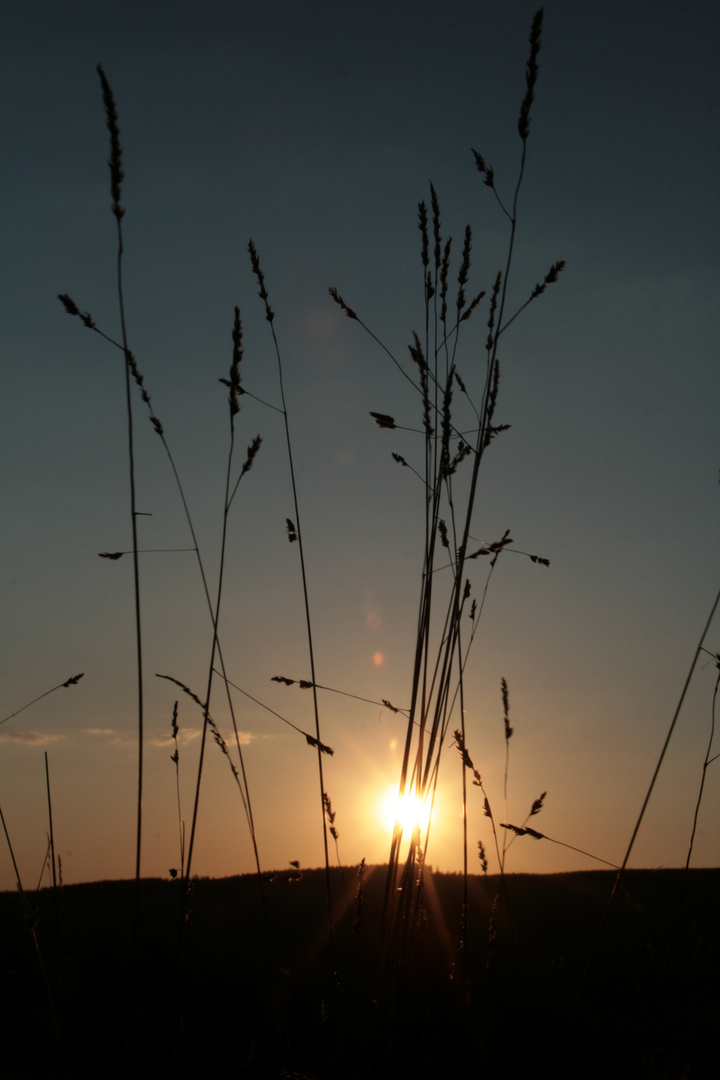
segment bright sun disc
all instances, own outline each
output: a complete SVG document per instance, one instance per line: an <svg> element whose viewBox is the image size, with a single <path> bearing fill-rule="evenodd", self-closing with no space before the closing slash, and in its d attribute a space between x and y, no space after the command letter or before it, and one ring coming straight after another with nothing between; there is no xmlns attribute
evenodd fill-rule
<svg viewBox="0 0 720 1080"><path fill-rule="evenodd" d="M405 834L411 833L419 825L422 834L426 833L430 817L430 801L424 802L413 794L407 794L400 799L397 786L393 786L387 790L382 800L382 816L383 822L389 830L393 830L396 820L401 825Z"/></svg>

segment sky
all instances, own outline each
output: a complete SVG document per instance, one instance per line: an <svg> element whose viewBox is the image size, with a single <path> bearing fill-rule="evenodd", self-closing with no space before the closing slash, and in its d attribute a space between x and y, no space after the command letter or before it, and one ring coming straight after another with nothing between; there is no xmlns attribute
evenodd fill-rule
<svg viewBox="0 0 720 1080"><path fill-rule="evenodd" d="M227 391L235 304L243 320L242 407L236 421L237 471L254 436L264 440L229 514L220 638L229 678L266 708L234 692L262 868L323 864L316 753L273 710L304 731L315 731L311 695L271 677L310 678L298 553L284 529L294 515L274 349L246 250L251 238L260 252L281 351L307 567L317 682L334 690L319 692L325 775L343 864L387 861L390 835L382 803L399 778L405 723L379 703L409 704L423 545L423 488L390 454L421 461L421 437L412 431L378 429L369 412L390 414L407 429L422 427L421 402L382 348L331 301L333 285L382 342L409 369L408 344L425 323L417 207L433 183L457 259L466 223L474 232L469 294L490 288L507 250L508 223L474 165L472 147L494 167L497 191L510 198L521 157L517 125L534 3L428 3L253 0L50 4L30 0L5 12L0 63L2 448L0 802L25 889L42 879L48 832L45 753L50 777L55 844L66 883L134 876L138 752L132 560L97 557L131 547L124 370L121 353L64 311L56 296L66 292L111 338L119 334L107 135L96 65L101 62L116 97L124 158L124 281L128 338L181 475L213 593L217 583L229 430ZM535 827L557 842L520 837L508 852L506 870L542 873L595 868L622 861L718 588L719 105L720 13L714 3L548 1L508 302L518 308L556 260L567 261L560 280L527 308L504 337L497 419L512 427L492 444L483 467L472 535L487 544L510 529L517 549L551 560L549 568L505 551L494 569L466 672L466 744L501 816L505 757L501 678L508 680L513 731L508 774L508 819L521 824L535 798L548 792ZM190 829L202 717L192 700L156 673L171 675L204 696L213 632L183 511L165 454L136 395L134 406L145 680L143 876L163 876L179 863L178 811L170 716L178 699L180 812ZM628 865L650 867L684 865L710 732L717 667L702 653ZM219 877L254 869L249 831L229 764L210 740L205 758L192 872ZM446 872L462 868L460 758L447 739L427 861ZM720 861L720 759L708 766L692 865ZM463 328L458 367L470 389L480 387L488 301ZM492 844L478 788L469 789L470 869L478 871L477 840ZM226 740L232 735L228 710L216 684L211 711ZM473 596L481 597L489 567L483 558L469 566ZM16 887L5 839L0 846L0 889ZM710 654L720 651L719 617L704 640ZM24 705L82 671L81 681Z"/></svg>

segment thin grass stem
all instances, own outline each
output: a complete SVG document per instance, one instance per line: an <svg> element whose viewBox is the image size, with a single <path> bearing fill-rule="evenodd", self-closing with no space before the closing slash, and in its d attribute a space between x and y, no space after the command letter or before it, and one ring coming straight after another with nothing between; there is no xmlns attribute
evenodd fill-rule
<svg viewBox="0 0 720 1080"><path fill-rule="evenodd" d="M303 593L307 639L312 686L320 795L320 803L322 818L330 959L334 988L335 976L334 941L332 895L327 825L325 811L325 801L326 791L324 782L319 708L315 667L315 659L302 527L290 432L289 420L284 385L282 359L274 324L274 313L271 307L256 247L251 239L248 245L252 268L260 287L259 294L264 304L267 321L270 327L277 364L279 386L294 507L296 536L299 553Z"/></svg>

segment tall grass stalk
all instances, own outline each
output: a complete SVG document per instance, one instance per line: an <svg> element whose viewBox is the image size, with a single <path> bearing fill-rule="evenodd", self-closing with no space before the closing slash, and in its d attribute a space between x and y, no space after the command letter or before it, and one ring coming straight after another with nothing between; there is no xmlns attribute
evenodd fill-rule
<svg viewBox="0 0 720 1080"><path fill-rule="evenodd" d="M136 603L136 632L138 652L139 719L138 812L136 854L136 888L135 937L137 941L138 905L138 890L142 826L143 725L142 720L142 652L140 620L138 558L140 551L137 544L132 424L132 400L130 390L130 374L138 385L153 428L160 438L171 468L193 543L192 550L195 554L213 627L213 644L208 681L211 687L215 652L223 674L243 781L242 796L251 836L258 875L261 869L249 790L237 724L217 631L217 613L219 598L213 603L192 517L178 470L161 422L155 413L141 373L127 343L122 282L123 242L121 220L125 212L121 204L122 157L114 96L102 69L98 66L101 81L108 128L111 136L111 155L110 159L112 210L116 219L118 236L117 282L122 334L120 343L98 327L89 313L81 311L67 293L59 296L68 314L79 317L84 325L122 351L125 358L131 479L131 506L133 525L133 556ZM237 385L231 385L231 446L225 495L223 550L228 512L241 480L251 466L261 441L259 435L249 447L246 462L230 493L229 488L229 471L231 466L234 412L239 410L237 399L241 391L237 370ZM193 826L186 875L189 881L189 864L197 813L206 728L204 724L193 817ZM121 557L125 552L101 553L112 560ZM233 333L240 334L239 317L236 309L237 325ZM241 356L242 346L240 337L237 345ZM79 676L63 685L77 681Z"/></svg>
<svg viewBox="0 0 720 1080"><path fill-rule="evenodd" d="M509 820L508 811L508 781L510 746L510 739L514 733L509 721L509 699L507 683L504 677L501 681L501 686L503 702L503 711L505 742L505 761L503 785L504 811L504 820L506 824ZM506 850L507 850L507 832L503 836L503 844L501 870L504 872Z"/></svg>
<svg viewBox="0 0 720 1080"><path fill-rule="evenodd" d="M138 769L134 923L133 938L135 950L138 944L142 834L143 763L144 733L143 659L138 546L133 420L131 377L136 365L128 344L123 287L123 240L122 221L125 211L121 203L121 187L124 176L122 165L122 150L119 136L118 117L113 93L101 65L96 68L100 78L107 125L110 136L110 161L112 212L116 220L117 240L117 290L125 373L132 542L137 673L138 723Z"/></svg>
<svg viewBox="0 0 720 1080"><path fill-rule="evenodd" d="M613 903L633 848L663 762L677 723L691 681L700 655L704 648L704 642L717 609L720 602L720 590L718 590L706 623L697 645L672 719L649 785L622 862L615 880L599 935L598 941L611 907Z"/></svg>
<svg viewBox="0 0 720 1080"><path fill-rule="evenodd" d="M61 946L58 900L58 894L54 832L48 756L46 751L44 755L45 761L46 785L47 794L49 829L49 842L52 876L53 904L56 938L58 952L60 952Z"/></svg>
<svg viewBox="0 0 720 1080"><path fill-rule="evenodd" d="M262 442L258 434L249 445L244 463L234 484L232 486L233 460L235 441L235 422L240 410L239 399L242 393L240 367L244 351L240 313L237 305L234 310L232 359L228 379L220 379L229 389L228 399L230 432L225 484L220 559L216 598L214 605L210 603L204 570L202 574L211 613L213 632L208 671L205 701L200 703L203 710L203 723L192 819L185 870L185 879L183 893L183 904L190 888L191 868L198 814L205 748L208 728L212 728L215 741L228 760L241 797L251 836L258 878L261 888L261 901L268 931L269 927L261 881L261 867L249 790L236 720L218 634L223 588L229 514L232 502L242 480L252 467ZM234 766L226 743L210 714L210 708L216 655L220 663L234 730L242 777Z"/></svg>
<svg viewBox="0 0 720 1080"><path fill-rule="evenodd" d="M284 387L282 359L274 324L275 314L269 303L269 296L255 243L251 240L248 245L252 269L259 285L259 294L264 306L266 319L270 327L277 364L279 385L294 507L294 522L288 519L288 539L298 544L303 593L307 640L312 688L319 784L320 808L323 833L328 929L328 938L333 988L335 979L333 912L328 835L328 827L326 817L326 790L324 782L323 763L324 746L321 736L321 732L312 626L302 527L287 406Z"/></svg>
<svg viewBox="0 0 720 1080"><path fill-rule="evenodd" d="M193 543L192 548L154 549L139 549L138 554L149 551L192 551L195 555L216 641L217 656L226 690L243 781L243 801L247 816L258 874L261 873L260 862L248 783L234 708L229 689L230 684L228 679L220 641L216 632L214 606L193 520L176 463L162 424L154 411L151 399L145 387L144 380L133 359L132 374L141 391L142 399L146 404L153 429L160 438L171 468ZM97 327L90 314L81 312L69 296L61 294L60 299L69 314L78 316L86 327L95 331L112 345L122 349L120 344ZM236 481L229 499L226 491L226 512L228 512L242 478L251 466L262 439L258 435L248 448L247 462ZM118 559L128 552L100 552L102 557ZM61 685L66 686L82 677L78 676ZM228 383L224 378L219 381Z"/></svg>
<svg viewBox="0 0 720 1080"><path fill-rule="evenodd" d="M178 821L180 864L180 875L181 883L184 879L185 857L185 824L182 815L180 791L179 756L178 734L179 730L178 719L178 700L174 703L171 721L171 733L174 745L174 751L171 758L175 766L176 780L176 792Z"/></svg>
<svg viewBox="0 0 720 1080"><path fill-rule="evenodd" d="M693 656L657 762L621 864L617 869L617 873L593 942L589 951L582 978L580 992L584 989L594 966L613 906L662 765L671 740L701 653L704 649L704 643L720 601L720 588L715 597L711 610L699 639ZM709 756L714 734L714 710L711 737L705 759L699 797L696 807L690 844L686 865L686 873L690 858L700 800L703 790L705 771L711 760ZM582 993L578 992L573 1010L568 1017L560 1046L564 1046L577 1022L579 1009L582 1003ZM715 693L713 699L713 711L715 702Z"/></svg>
<svg viewBox="0 0 720 1080"><path fill-rule="evenodd" d="M681 889L676 910L662 974L661 985L665 982L671 956L679 925L680 915L685 893L699 815L708 767L718 756L711 757L716 727L716 708L718 693L720 686L720 653L712 654L707 650L701 649L712 656L719 671L716 679L711 702L710 730L706 752L701 771L701 778L696 802L693 815L692 827L684 869Z"/></svg>
<svg viewBox="0 0 720 1080"><path fill-rule="evenodd" d="M203 705L204 714L192 819L188 846L186 870L186 881L189 883L196 830L207 732L210 721L209 713L213 683L215 658L218 648L218 624L222 598L232 473L235 436L235 417L239 411L240 375L240 362L243 354L242 333L239 310L236 306L232 333L233 350L229 384L230 435L225 478L225 486L219 568L216 598L211 612L213 631L208 669L206 693Z"/></svg>
<svg viewBox="0 0 720 1080"><path fill-rule="evenodd" d="M711 757L716 727L715 721L718 692L720 685L720 673L716 679L712 698L710 730L706 752L702 767L701 778L696 804L693 816L693 822L684 871L686 879L692 855L699 813L704 791L704 787L708 768L712 761L716 760L717 756ZM703 648L703 650L713 657L716 666L720 671L720 654L711 654Z"/></svg>

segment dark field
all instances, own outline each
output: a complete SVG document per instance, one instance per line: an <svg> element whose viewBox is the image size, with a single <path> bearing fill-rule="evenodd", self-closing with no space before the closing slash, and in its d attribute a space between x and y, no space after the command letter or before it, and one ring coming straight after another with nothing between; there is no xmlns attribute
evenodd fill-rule
<svg viewBox="0 0 720 1080"><path fill-rule="evenodd" d="M384 980L375 968L384 876L382 868L367 869L361 924L356 934L356 870L333 871L335 921L333 965L328 947L324 871L304 871L299 881L284 872L263 886L267 917L263 914L258 881L254 876L195 881L189 904L191 914L177 955L181 883L154 879L141 882L141 939L135 961L132 948L134 882L104 882L62 887L55 910L52 890L43 890L32 899L47 986L18 895L0 893L2 985L2 1076L91 1078L149 1076L364 1078L368 1077L501 1076L704 1078L717 1075L720 870L690 871L677 920L684 873L672 870L627 872L599 941L598 934L614 880L614 872L507 876L508 907L501 899L494 947L488 933L492 905L500 878L470 878L468 930L464 949L459 947L463 877L428 873L423 916L405 968Z"/></svg>

